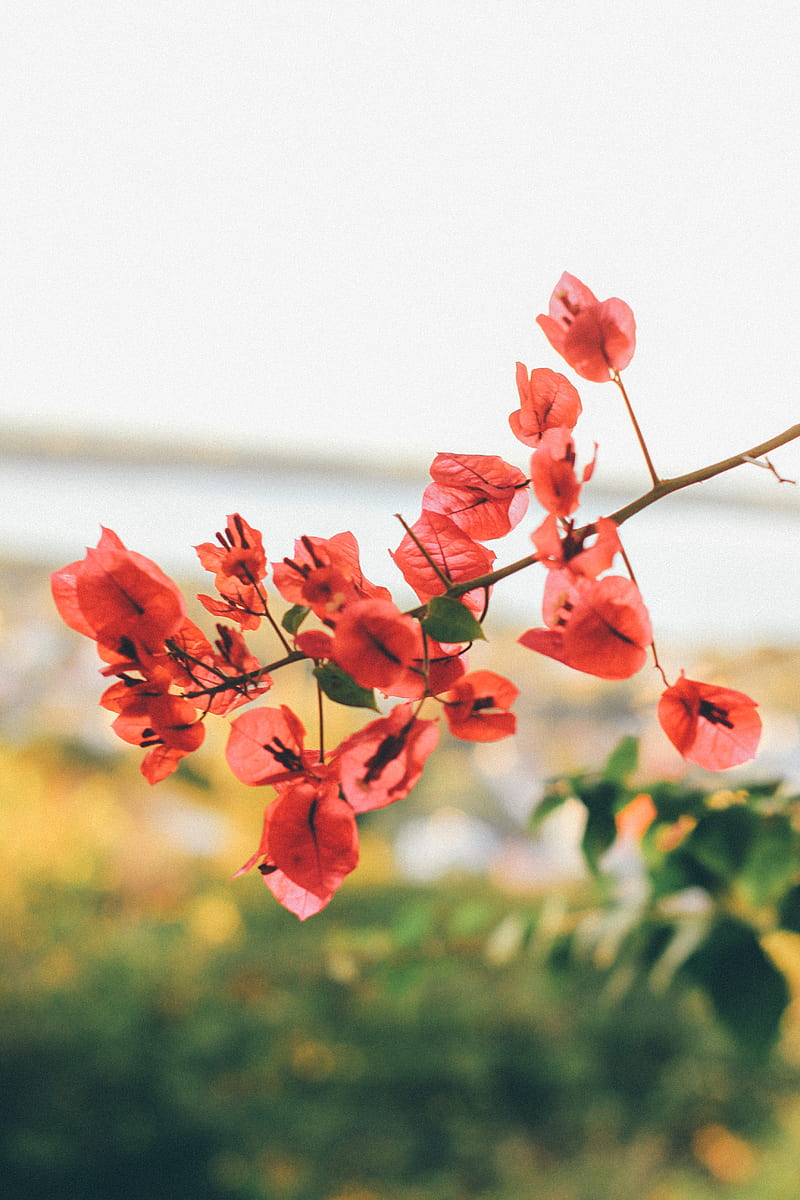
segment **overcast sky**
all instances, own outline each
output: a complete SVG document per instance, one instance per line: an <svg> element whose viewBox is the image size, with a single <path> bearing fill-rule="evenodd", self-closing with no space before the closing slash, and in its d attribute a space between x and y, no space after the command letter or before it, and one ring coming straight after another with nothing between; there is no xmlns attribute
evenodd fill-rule
<svg viewBox="0 0 800 1200"><path fill-rule="evenodd" d="M640 0L589 3L296 0L25 3L4 4L0 50L0 312L0 401L5 422L345 453L428 459L438 450L499 453L525 464L528 455L507 430L507 414L517 406L513 364L561 366L534 323L563 269L578 275L600 296L624 297L636 313L640 342L627 380L657 466L668 475L734 452L799 420L798 405L800 9L795 0L644 3ZM579 441L600 441L601 465L639 469L637 452L611 385L584 385ZM800 469L797 449L776 456L787 474Z"/></svg>

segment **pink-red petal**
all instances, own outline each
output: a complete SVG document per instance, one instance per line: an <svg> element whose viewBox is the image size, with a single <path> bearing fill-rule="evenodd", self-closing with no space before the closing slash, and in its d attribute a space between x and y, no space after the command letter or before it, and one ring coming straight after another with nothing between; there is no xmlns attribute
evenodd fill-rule
<svg viewBox="0 0 800 1200"><path fill-rule="evenodd" d="M712 770L725 770L751 760L756 754L762 726L755 701L741 692L689 679L682 675L675 684L665 690L659 702L658 717L664 731L683 757L699 766Z"/></svg>

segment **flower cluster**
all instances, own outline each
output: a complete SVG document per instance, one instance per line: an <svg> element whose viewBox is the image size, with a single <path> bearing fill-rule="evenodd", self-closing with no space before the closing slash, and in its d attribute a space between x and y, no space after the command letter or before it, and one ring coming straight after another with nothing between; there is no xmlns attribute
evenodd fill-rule
<svg viewBox="0 0 800 1200"><path fill-rule="evenodd" d="M420 601L410 612L399 609L389 590L365 579L353 533L299 537L291 555L271 564L271 582L286 607L279 622L273 614L266 583L270 568L259 532L237 512L213 541L195 547L202 567L212 575L214 595L199 595L200 603L218 621L213 642L189 618L180 589L149 559L127 549L115 533L104 529L98 545L51 577L55 605L66 624L95 642L108 685L101 698L119 737L145 751L141 771L152 784L164 778L201 745L208 716L230 718L226 757L233 775L247 785L271 788L258 849L237 874L257 867L267 887L285 907L304 919L323 908L358 861L357 815L402 800L413 789L438 741L441 716L456 738L487 743L516 733L516 685L487 669L469 670L468 651L481 632L495 582L537 562L546 572L541 625L521 634L520 645L607 681L629 678L652 656L658 671L650 619L620 542L617 519L603 516L579 526L575 517L596 459L579 468L574 431L583 407L577 389L563 374L516 364L520 408L508 417L514 436L531 451L529 473L492 455L437 453L418 517L390 557ZM756 753L761 724L753 700L729 689L681 677L665 687L657 712L663 729L683 758L708 769L723 769L746 761ZM634 354L635 324L630 308L619 299L599 301L583 283L565 273L538 322L553 346L582 378L618 384L632 413L619 376ZM318 734L309 748L304 724L291 707L250 704L272 688L275 673L300 662L312 669L319 695ZM534 554L499 571L487 543L503 537L525 518L532 498L544 512L531 535ZM333 748L324 746L323 701L379 713ZM272 661L261 662L244 639L266 622L277 642ZM625 573L611 573L617 558L625 564Z"/></svg>
<svg viewBox="0 0 800 1200"><path fill-rule="evenodd" d="M202 718L208 711L223 715L269 688L271 681L248 651L240 632L220 624L214 645L186 615L186 603L178 587L150 559L128 550L114 532L104 528L98 545L79 560L52 574L52 589L56 607L67 625L94 640L103 663L102 674L117 680L102 694L100 705L117 714L112 727L121 739L147 750L141 771L152 784L174 771L183 757L201 746L205 732ZM245 686L238 682L244 672L253 672L254 679ZM200 689L201 702L194 703L195 688Z"/></svg>

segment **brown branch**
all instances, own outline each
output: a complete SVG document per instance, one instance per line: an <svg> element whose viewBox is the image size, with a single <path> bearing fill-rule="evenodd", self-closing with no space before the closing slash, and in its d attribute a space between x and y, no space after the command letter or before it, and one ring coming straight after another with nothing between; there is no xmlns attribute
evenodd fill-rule
<svg viewBox="0 0 800 1200"><path fill-rule="evenodd" d="M771 451L800 437L800 424L796 424L778 435L752 448L708 466L671 479L660 480L649 491L610 515L610 519L619 525L655 502L674 492L705 481L730 470L762 458ZM418 542L414 534L400 516L396 514L406 530L419 547L446 586L445 594L454 600L475 589L488 588L500 581L530 567L539 560L535 553L494 571L460 583L450 583ZM297 650L255 671L232 677L226 677L226 682L197 691L184 693L188 699L211 696L222 691L258 682L265 674L308 657L304 652ZM573 532L575 538L588 536L594 529L591 523ZM424 603L409 611L409 615L420 617L425 611Z"/></svg>
<svg viewBox="0 0 800 1200"><path fill-rule="evenodd" d="M796 424L778 435L752 448L708 466L671 479L661 480L647 492L609 516L619 526L640 511L671 493L702 482L735 468L761 458L771 451L800 437L800 424ZM505 567L471 580L451 585L446 594L452 598L457 598L478 587L488 587L501 580L525 569L538 561L538 555L529 555ZM573 532L576 538L587 535L593 531L591 525L587 525Z"/></svg>
<svg viewBox="0 0 800 1200"><path fill-rule="evenodd" d="M780 434L750 449L706 467L671 479L662 480L642 496L611 514L610 518L620 525L637 513L657 501L674 492L704 481L762 457L777 448L800 437L800 424L796 424Z"/></svg>
<svg viewBox="0 0 800 1200"><path fill-rule="evenodd" d="M284 657L269 664L264 665L253 671L236 676L225 676L225 682L218 685L208 686L195 691L183 693L186 699L195 699L214 695L230 689L241 689L247 685L260 683L264 676L275 670L292 663L304 660L308 657L304 652L297 650L291 652Z"/></svg>

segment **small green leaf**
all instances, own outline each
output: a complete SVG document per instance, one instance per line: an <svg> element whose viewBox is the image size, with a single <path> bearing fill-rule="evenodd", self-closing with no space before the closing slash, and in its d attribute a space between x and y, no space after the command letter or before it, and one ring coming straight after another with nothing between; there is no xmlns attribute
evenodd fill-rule
<svg viewBox="0 0 800 1200"><path fill-rule="evenodd" d="M787 891L780 901L778 908L779 923L781 928L800 934L800 884L796 884Z"/></svg>
<svg viewBox="0 0 800 1200"><path fill-rule="evenodd" d="M677 784L671 781L659 780L649 785L647 789L653 801L661 821L672 823L684 815L699 817L705 812L705 792L701 789L688 787L681 783Z"/></svg>
<svg viewBox="0 0 800 1200"><path fill-rule="evenodd" d="M790 820L785 814L763 814L758 820L754 838L740 882L751 902L758 906L775 902L789 885L794 873L795 863L794 835Z"/></svg>
<svg viewBox="0 0 800 1200"><path fill-rule="evenodd" d="M532 812L529 825L531 832L536 831L548 816L574 795L573 789L567 780L552 780L547 785L541 799Z"/></svg>
<svg viewBox="0 0 800 1200"><path fill-rule="evenodd" d="M313 672L323 692L328 698L341 705L359 708L365 708L379 711L373 690L362 687L348 674L331 661L314 667Z"/></svg>
<svg viewBox="0 0 800 1200"><path fill-rule="evenodd" d="M604 778L619 784L623 784L627 778L635 769L638 763L639 739L633 736L626 736L619 741L604 765L602 774Z"/></svg>
<svg viewBox="0 0 800 1200"><path fill-rule="evenodd" d="M682 845L683 850L702 866L724 881L729 882L742 870L747 860L756 832L758 819L755 813L743 805L736 804L725 809L708 811L701 819Z"/></svg>
<svg viewBox="0 0 800 1200"><path fill-rule="evenodd" d="M713 925L706 939L686 962L684 969L691 978L708 992L718 1016L743 1049L755 1056L765 1056L777 1038L781 1017L789 1002L789 989L784 977L764 951L751 927L733 918L723 918Z"/></svg>
<svg viewBox="0 0 800 1200"><path fill-rule="evenodd" d="M573 780L575 794L588 809L593 812L605 812L612 814L621 808L626 798L626 793L612 781L607 779L589 776L584 776L581 780Z"/></svg>
<svg viewBox="0 0 800 1200"><path fill-rule="evenodd" d="M650 869L652 893L652 898L656 900L690 888L701 888L712 895L720 890L720 879L679 846Z"/></svg>
<svg viewBox="0 0 800 1200"><path fill-rule="evenodd" d="M589 867L596 875L599 868L599 859L615 840L616 832L615 811L621 806L620 799L624 793L622 788L610 780L593 776L583 776L572 780L575 794L589 811L582 841L582 851Z"/></svg>
<svg viewBox="0 0 800 1200"><path fill-rule="evenodd" d="M428 601L426 615L420 620L425 633L442 643L456 643L469 642L484 638L482 627L471 611L459 601L445 596L435 596Z"/></svg>
<svg viewBox="0 0 800 1200"><path fill-rule="evenodd" d="M599 859L612 844L616 837L616 826L613 814L609 809L595 808L590 808L581 845L582 851L589 867L595 875L599 868Z"/></svg>
<svg viewBox="0 0 800 1200"><path fill-rule="evenodd" d="M311 610L308 606L294 605L287 610L284 615L281 622L283 628L291 635L295 635L303 622Z"/></svg>

